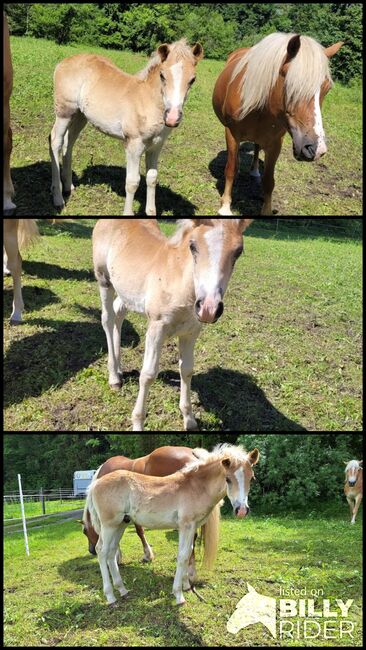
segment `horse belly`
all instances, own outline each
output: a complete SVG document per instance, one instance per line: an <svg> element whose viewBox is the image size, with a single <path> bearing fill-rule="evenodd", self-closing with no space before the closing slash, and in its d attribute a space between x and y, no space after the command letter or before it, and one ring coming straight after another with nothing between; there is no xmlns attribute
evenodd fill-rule
<svg viewBox="0 0 366 650"><path fill-rule="evenodd" d="M178 529L178 510L173 509L164 513L151 511L147 512L136 510L129 513L133 522L145 528L158 530L169 529Z"/></svg>

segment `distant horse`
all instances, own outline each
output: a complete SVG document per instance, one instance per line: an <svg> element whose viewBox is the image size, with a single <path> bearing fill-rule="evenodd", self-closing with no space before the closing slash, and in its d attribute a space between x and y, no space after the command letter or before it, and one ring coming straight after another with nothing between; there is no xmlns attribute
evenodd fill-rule
<svg viewBox="0 0 366 650"><path fill-rule="evenodd" d="M274 168L281 150L284 134L289 131L293 141L293 152L296 159L302 161L318 160L327 150L322 123L321 110L322 101L332 84L328 60L339 50L343 43L339 42L325 49L311 37L294 34L272 33L251 48L241 48L231 54L223 71L218 78L213 93L213 105L216 115L225 127L228 156L225 172L225 189L221 201L220 215L231 215L232 188L239 161L239 146L241 141L251 141L255 143L255 151L251 171L252 176L259 177L258 158L260 149L264 149L265 155L263 182L264 198L261 215L272 215L272 194L274 187Z"/></svg>
<svg viewBox="0 0 366 650"><path fill-rule="evenodd" d="M60 175L59 154L63 147L62 178L65 192L69 193L74 189L72 183L72 149L77 138L88 121L104 133L124 141L127 157L125 215L133 215L133 200L140 181L140 161L142 154L146 151L146 182L147 186L146 215L156 215L155 198L158 159L164 143L172 128L178 126L183 116L182 110L188 91L195 80L195 66L203 56L203 49L198 42L191 49L183 39L174 43L160 45L145 69L134 75L123 72L108 58L92 54L79 54L65 59L56 66L54 77L56 119L50 137L50 152L52 164L52 184L53 202L56 207L64 207Z"/></svg>
<svg viewBox="0 0 366 650"><path fill-rule="evenodd" d="M3 262L4 274L11 274L13 281L13 294L14 292L13 307L10 322L13 326L22 323L22 313L24 309L24 304L22 294L21 278L22 268L22 260L20 250L27 247L39 237L39 230L35 219L21 219L9 218L3 220L3 231L4 241ZM64 221L61 219L47 219L53 222Z"/></svg>
<svg viewBox="0 0 366 650"><path fill-rule="evenodd" d="M197 459L197 453L202 450L195 451L187 447L164 446L155 450L148 455L134 460L123 456L118 456L108 459L99 469L93 477L94 481L114 471L123 469L146 475L161 477L172 474L180 469L189 462ZM83 533L87 536L89 544L89 553L96 555L96 547L99 537L91 524L90 515L86 505L84 510L83 521ZM135 526L137 534L141 540L144 551L143 562L151 562L154 558L153 552L145 536L144 529L140 526L136 524ZM219 517L219 511L214 509L211 514L208 522L204 525L202 533L204 543L208 543L211 537L205 533L211 526L214 526L214 518ZM194 546L193 548L189 564L189 574L192 581L195 581L196 575ZM120 553L118 553L118 561L121 561Z"/></svg>
<svg viewBox="0 0 366 650"><path fill-rule="evenodd" d="M16 208L16 206L11 199L14 194L14 189L11 177L10 166L10 157L12 149L12 130L10 124L10 97L12 92L13 82L13 70L12 65L8 24L6 14L3 12L3 45L4 65L3 88L3 111L4 115L3 122L3 162L4 166L3 173L3 211L5 216L10 216Z"/></svg>
<svg viewBox="0 0 366 650"><path fill-rule="evenodd" d="M156 219L100 219L96 225L93 234L93 254L95 275L99 285L102 304L102 323L107 337L109 381L112 388L120 388L122 373L120 361L121 327L128 310L146 314L149 322L146 338L144 362L140 377L140 391L132 416L134 431L142 431L146 415L148 393L151 385L158 374L160 358L164 341L176 335L179 339L181 386L180 406L186 430L197 430L197 423L193 415L190 392L194 361L193 357L195 343L204 323L215 323L224 311L223 299L236 261L243 252L243 234L252 219L182 219L177 232L170 240L161 232ZM115 290L118 296L114 301Z"/></svg>
<svg viewBox="0 0 366 650"><path fill-rule="evenodd" d="M345 472L346 476L346 480L344 488L344 492L350 507L352 517L351 524L355 524L356 517L363 495L363 469L362 465L363 461L352 460L346 464Z"/></svg>
<svg viewBox="0 0 366 650"><path fill-rule="evenodd" d="M237 517L244 517L249 513L248 498L254 465L258 462L259 454L257 448L248 454L240 447L225 444L217 447L212 453L205 452L203 459L195 460L174 474L162 478L147 476L124 470L118 470L92 482L88 491L86 506L90 513L93 526L99 534L97 553L103 580L103 590L109 605L114 605L116 601L109 575L110 571L114 585L122 597L128 593L120 575L116 557L119 542L129 522L153 529L174 529L179 531L179 548L176 573L173 588L177 605L185 604L183 590L189 590L192 586L189 579L188 566L196 530L206 522L211 512L227 493ZM217 533L213 536L216 542L210 551L214 551L218 541ZM211 559L206 557L209 565Z"/></svg>

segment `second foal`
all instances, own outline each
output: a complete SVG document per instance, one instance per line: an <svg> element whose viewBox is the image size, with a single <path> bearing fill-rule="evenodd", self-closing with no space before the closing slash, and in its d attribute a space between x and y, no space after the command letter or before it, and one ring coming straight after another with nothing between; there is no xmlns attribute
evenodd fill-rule
<svg viewBox="0 0 366 650"><path fill-rule="evenodd" d="M99 285L102 303L102 323L107 337L109 381L112 388L121 388L122 369L120 361L121 327L128 310L145 314L149 321L146 339L144 362L140 377L140 390L132 416L134 431L142 431L146 415L148 391L158 374L163 343L168 338L177 336L179 340L179 363L181 378L180 408L183 415L185 430L197 430L197 423L193 414L190 394L194 360L194 347L203 323L214 323L222 316L224 309L223 299L236 262L243 252L243 234L252 219L216 219L183 219L176 234L169 239L161 232L156 219L100 219L95 227L93 235L93 253L95 274Z"/></svg>

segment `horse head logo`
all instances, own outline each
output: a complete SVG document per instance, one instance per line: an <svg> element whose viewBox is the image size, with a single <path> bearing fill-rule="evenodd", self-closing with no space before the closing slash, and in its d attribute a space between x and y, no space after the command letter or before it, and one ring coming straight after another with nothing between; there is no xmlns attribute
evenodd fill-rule
<svg viewBox="0 0 366 650"><path fill-rule="evenodd" d="M267 628L274 638L276 638L276 599L261 595L252 587L248 584L248 592L238 603L235 611L227 623L227 630L231 633L235 634L244 628L252 624L261 623Z"/></svg>

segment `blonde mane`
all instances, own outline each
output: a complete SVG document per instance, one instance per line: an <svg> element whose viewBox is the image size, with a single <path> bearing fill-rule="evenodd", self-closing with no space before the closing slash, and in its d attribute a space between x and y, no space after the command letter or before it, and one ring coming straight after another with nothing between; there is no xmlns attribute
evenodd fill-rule
<svg viewBox="0 0 366 650"><path fill-rule="evenodd" d="M234 69L230 79L230 83L240 74L244 72L239 86L242 104L238 119L243 119L250 111L263 109L278 78L280 70L286 56L288 42L296 34L273 33L263 39L240 58ZM310 100L320 88L326 78L332 83L328 59L321 44L310 37L301 35L301 45L298 53L290 63L285 79L285 89L286 101L288 105Z"/></svg>
<svg viewBox="0 0 366 650"><path fill-rule="evenodd" d="M175 233L170 237L169 242L173 245L179 245L182 241L187 233L195 227L194 222L190 219L178 219L177 222L177 229ZM215 226L221 225L223 223L229 221L226 219L215 218L213 219L207 218L199 219L200 225ZM234 219L230 221L236 222L240 222L240 219Z"/></svg>
<svg viewBox="0 0 366 650"><path fill-rule="evenodd" d="M230 458L231 460L243 463L248 460L248 454L244 448L241 445L235 446L228 443L220 443L214 448L212 452L208 452L203 449L194 449L193 452L199 459L188 462L180 471L184 474L187 474L196 471L201 467L211 464L223 458Z"/></svg>
<svg viewBox="0 0 366 650"><path fill-rule="evenodd" d="M169 45L169 56L174 56L174 58L177 62L183 59L190 58L194 64L194 56L190 47L187 42L188 41L184 38ZM160 55L156 52L154 52L145 68L135 74L135 78L136 77L142 80L146 80L149 76L153 70L161 64L161 59Z"/></svg>

